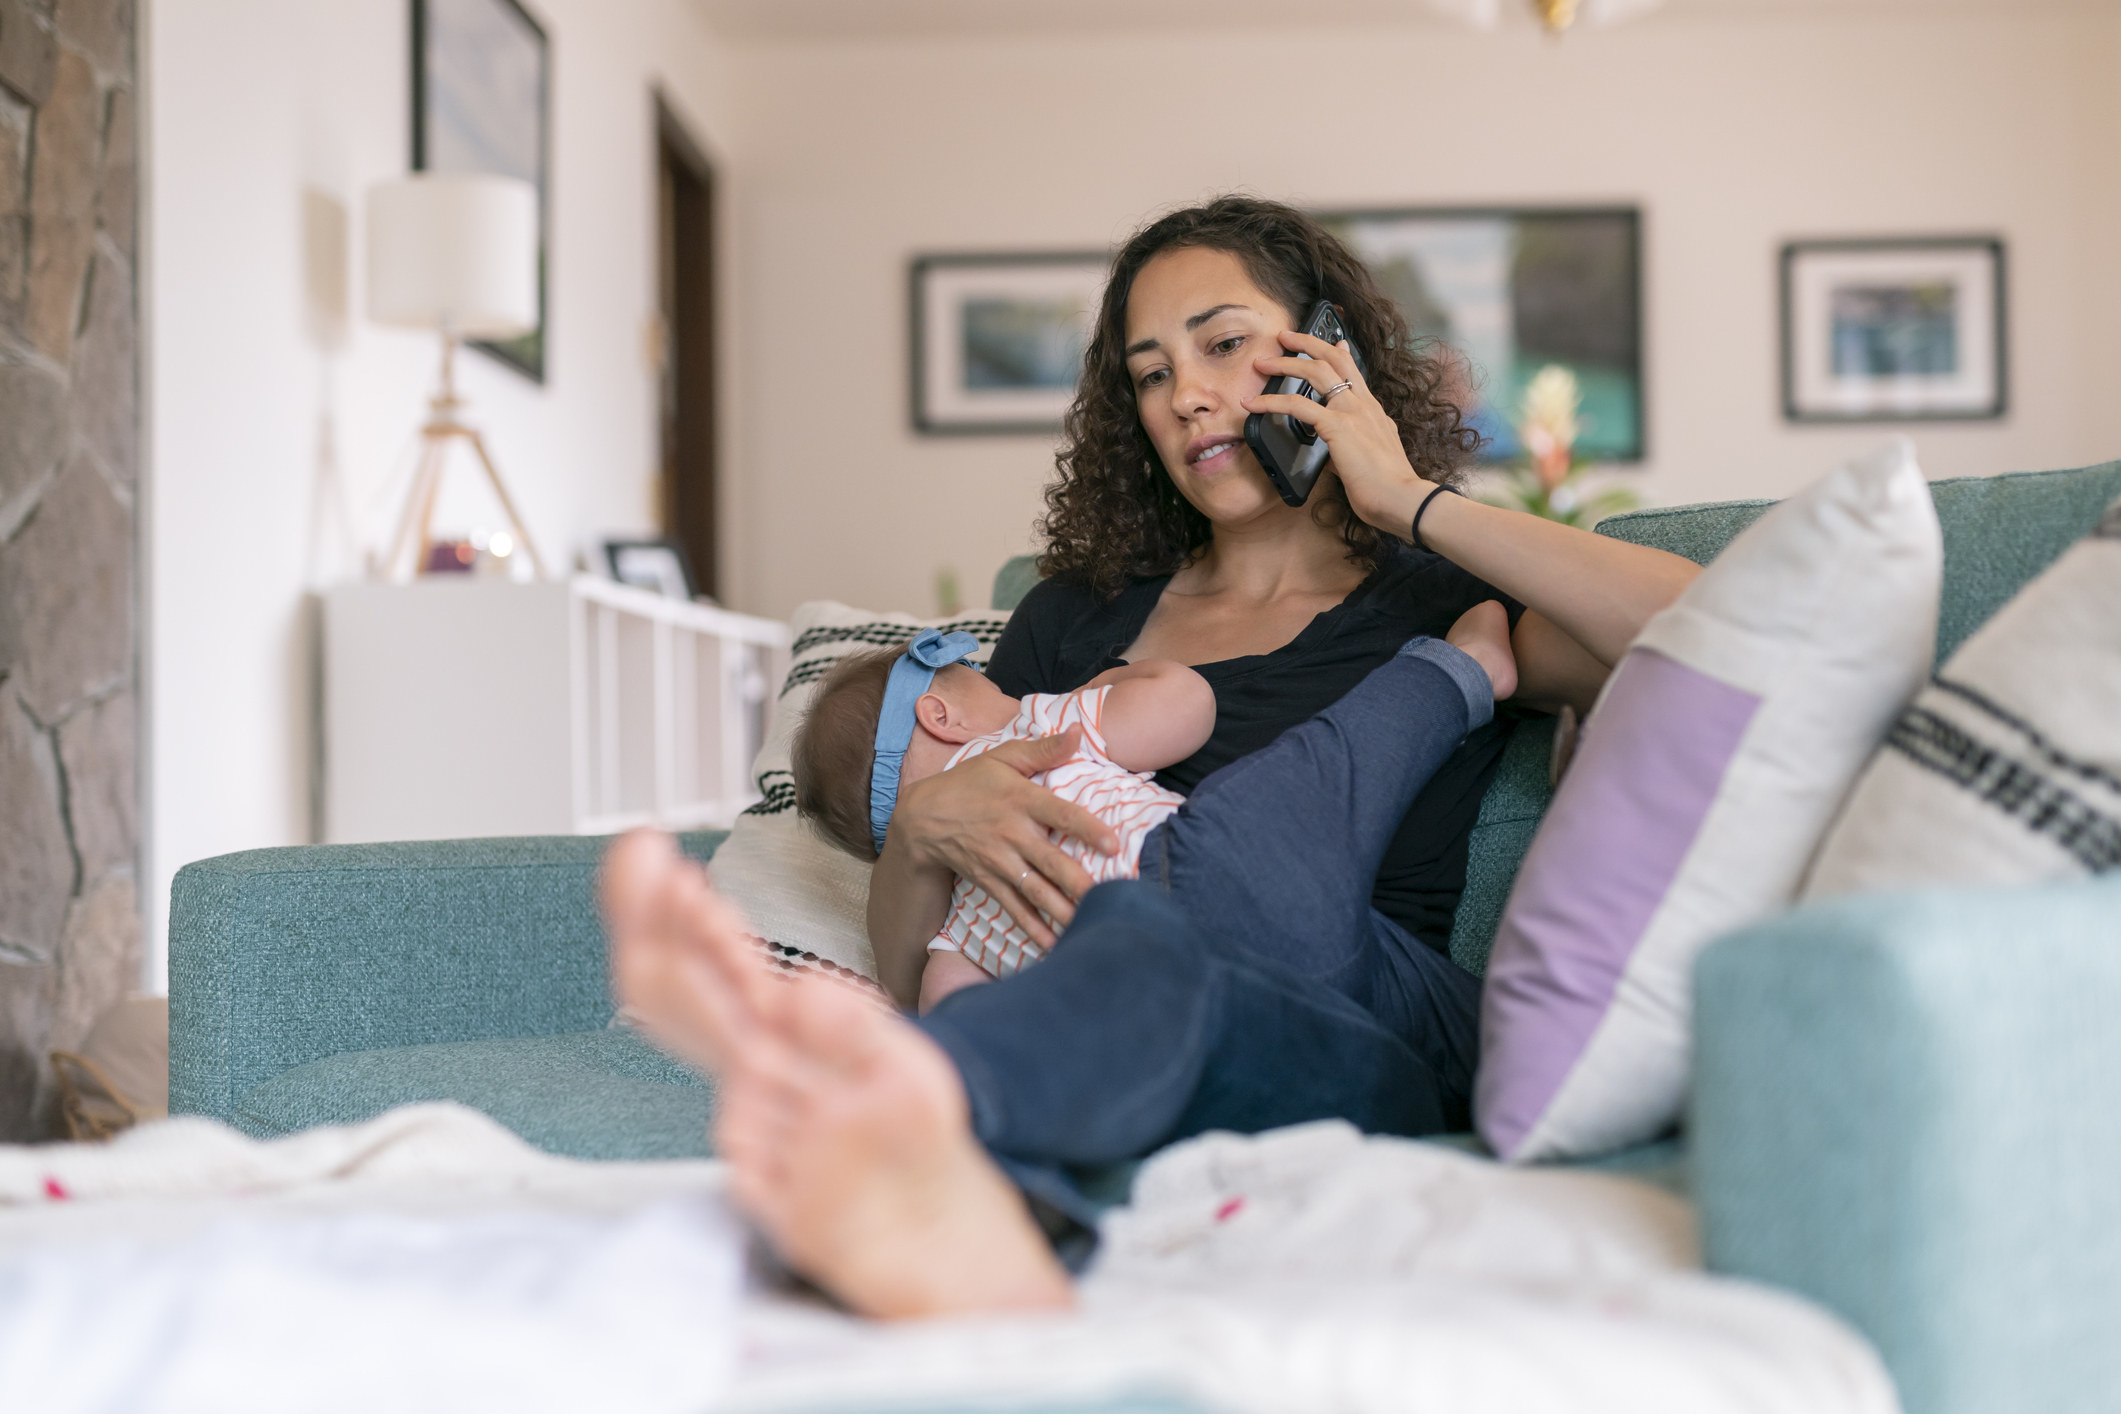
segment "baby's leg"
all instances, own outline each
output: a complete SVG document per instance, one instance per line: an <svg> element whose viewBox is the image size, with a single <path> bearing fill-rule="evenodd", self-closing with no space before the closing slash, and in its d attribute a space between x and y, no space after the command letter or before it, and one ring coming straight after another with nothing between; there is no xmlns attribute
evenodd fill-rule
<svg viewBox="0 0 2121 1414"><path fill-rule="evenodd" d="M917 1005L918 1012L925 1014L947 997L964 988L994 981L980 966L958 952L932 951L926 955Z"/></svg>
<svg viewBox="0 0 2121 1414"><path fill-rule="evenodd" d="M1462 616L1446 641L1414 639L1318 717L1291 729L1267 747L1211 775L1149 841L1142 860L1143 877L1164 884L1198 925L1245 942L1261 954L1304 975L1332 979L1371 947L1369 900L1382 856L1411 802L1470 731L1491 719L1494 699L1516 688L1506 615L1491 601Z"/></svg>

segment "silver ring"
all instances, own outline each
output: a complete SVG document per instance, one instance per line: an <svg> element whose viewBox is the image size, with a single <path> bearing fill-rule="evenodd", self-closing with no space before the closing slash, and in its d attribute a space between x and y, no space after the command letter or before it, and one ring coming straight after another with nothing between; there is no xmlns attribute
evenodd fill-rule
<svg viewBox="0 0 2121 1414"><path fill-rule="evenodd" d="M1352 388L1354 384L1353 380L1343 380L1324 391L1322 400L1329 403L1332 398L1342 392Z"/></svg>

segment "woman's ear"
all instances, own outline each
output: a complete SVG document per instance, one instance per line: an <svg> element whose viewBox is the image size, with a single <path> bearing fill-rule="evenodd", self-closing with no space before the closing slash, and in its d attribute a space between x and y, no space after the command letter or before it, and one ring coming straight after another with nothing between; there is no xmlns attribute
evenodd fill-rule
<svg viewBox="0 0 2121 1414"><path fill-rule="evenodd" d="M915 704L916 723L933 738L954 745L961 745L973 739L974 733L967 722L941 694L932 691L922 694Z"/></svg>

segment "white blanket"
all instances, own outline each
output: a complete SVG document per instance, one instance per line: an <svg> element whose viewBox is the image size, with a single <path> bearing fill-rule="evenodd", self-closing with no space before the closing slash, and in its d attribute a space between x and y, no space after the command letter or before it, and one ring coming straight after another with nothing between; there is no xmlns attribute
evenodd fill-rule
<svg viewBox="0 0 2121 1414"><path fill-rule="evenodd" d="M1216 1135L1173 1148L1143 1169L1131 1205L1112 1214L1076 1314L877 1325L756 1284L737 1300L737 1244L714 1163L588 1164L539 1154L475 1112L436 1104L263 1145L197 1119L150 1125L109 1145L0 1150L0 1410L796 1409L1036 1403L1159 1392L1230 1411L1716 1411L1893 1414L1893 1392L1869 1347L1829 1316L1792 1297L1698 1272L1689 1209L1660 1189L1600 1175L1516 1171L1432 1145L1367 1138L1340 1124L1307 1125L1250 1139Z"/></svg>
<svg viewBox="0 0 2121 1414"><path fill-rule="evenodd" d="M277 1414L281 1411L458 1411L493 1408L535 1414L610 1409L689 1414L722 1395L731 1380L743 1237L720 1203L715 1165L629 1165L613 1172L540 1154L476 1112L439 1104L399 1110L368 1124L259 1144L215 1123L187 1118L143 1126L109 1145L0 1150L0 1410L30 1414Z"/></svg>

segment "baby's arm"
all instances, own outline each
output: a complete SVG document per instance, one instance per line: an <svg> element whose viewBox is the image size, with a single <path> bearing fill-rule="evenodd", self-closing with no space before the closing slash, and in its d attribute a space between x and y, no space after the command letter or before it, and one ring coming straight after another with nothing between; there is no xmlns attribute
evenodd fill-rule
<svg viewBox="0 0 2121 1414"><path fill-rule="evenodd" d="M1091 680L1087 687L1109 686L1099 727L1112 761L1131 771L1155 771L1182 761L1200 749L1212 734L1216 717L1216 699L1207 681L1191 668L1168 660L1147 660L1112 669Z"/></svg>
<svg viewBox="0 0 2121 1414"><path fill-rule="evenodd" d="M922 975L917 1010L924 1015L946 997L963 988L993 980L983 969L960 953L953 951L932 951L927 953Z"/></svg>

